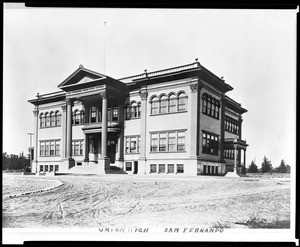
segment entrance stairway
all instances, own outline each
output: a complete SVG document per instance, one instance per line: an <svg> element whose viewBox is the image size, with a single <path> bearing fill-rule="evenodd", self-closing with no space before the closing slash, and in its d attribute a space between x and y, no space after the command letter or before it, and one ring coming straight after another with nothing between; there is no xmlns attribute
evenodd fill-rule
<svg viewBox="0 0 300 247"><path fill-rule="evenodd" d="M99 174L97 171L99 167L99 165L97 164L90 163L87 165L83 165L77 166L79 165L74 166L67 171L62 174L68 174L92 175ZM110 167L110 169L105 171L105 174L128 174L125 172L120 168L111 164Z"/></svg>

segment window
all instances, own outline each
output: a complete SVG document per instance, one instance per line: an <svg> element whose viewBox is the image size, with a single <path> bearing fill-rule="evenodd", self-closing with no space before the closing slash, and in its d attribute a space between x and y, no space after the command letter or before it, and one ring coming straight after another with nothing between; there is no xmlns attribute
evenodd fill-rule
<svg viewBox="0 0 300 247"><path fill-rule="evenodd" d="M114 106L116 107L113 107L113 121L117 121L118 119L118 107Z"/></svg>
<svg viewBox="0 0 300 247"><path fill-rule="evenodd" d="M40 142L40 156L44 156L45 154L45 142Z"/></svg>
<svg viewBox="0 0 300 247"><path fill-rule="evenodd" d="M40 116L40 126L41 128L45 127L45 118L43 113L41 113Z"/></svg>
<svg viewBox="0 0 300 247"><path fill-rule="evenodd" d="M217 119L219 119L219 115L220 101L217 99L206 93L203 93L202 98L202 112L205 114Z"/></svg>
<svg viewBox="0 0 300 247"><path fill-rule="evenodd" d="M157 150L158 144L158 135L157 133L155 134L151 134L151 139L150 143L151 141L150 146L150 151L155 152L159 150Z"/></svg>
<svg viewBox="0 0 300 247"><path fill-rule="evenodd" d="M72 155L76 156L77 155L83 155L83 140L73 140L72 145Z"/></svg>
<svg viewBox="0 0 300 247"><path fill-rule="evenodd" d="M53 170L53 165L50 165L50 169L49 172L52 172Z"/></svg>
<svg viewBox="0 0 300 247"><path fill-rule="evenodd" d="M40 172L43 172L43 165L40 165Z"/></svg>
<svg viewBox="0 0 300 247"><path fill-rule="evenodd" d="M131 105L131 118L137 118L137 103L135 102L134 101Z"/></svg>
<svg viewBox="0 0 300 247"><path fill-rule="evenodd" d="M125 116L127 120L130 119L130 105L128 104L126 104L125 109Z"/></svg>
<svg viewBox="0 0 300 247"><path fill-rule="evenodd" d="M40 141L40 156L56 156L60 155L60 140L49 140L45 141Z"/></svg>
<svg viewBox="0 0 300 247"><path fill-rule="evenodd" d="M125 170L128 171L132 171L132 162L126 162L125 165Z"/></svg>
<svg viewBox="0 0 300 247"><path fill-rule="evenodd" d="M171 113L176 112L177 106L177 96L176 98L175 94L171 94L169 97L169 104L168 109L170 114Z"/></svg>
<svg viewBox="0 0 300 247"><path fill-rule="evenodd" d="M80 112L80 118L79 123L82 124L84 123L84 112L82 109Z"/></svg>
<svg viewBox="0 0 300 247"><path fill-rule="evenodd" d="M184 165L182 164L177 164L177 173L184 173Z"/></svg>
<svg viewBox="0 0 300 247"><path fill-rule="evenodd" d="M159 136L159 151L166 151L167 137L167 133L160 133Z"/></svg>
<svg viewBox="0 0 300 247"><path fill-rule="evenodd" d="M234 149L230 149L228 150L224 150L224 158L228 159L232 159L233 161L234 157ZM239 158L239 154L237 150L237 161Z"/></svg>
<svg viewBox="0 0 300 247"><path fill-rule="evenodd" d="M165 173L165 164L159 164L159 173Z"/></svg>
<svg viewBox="0 0 300 247"><path fill-rule="evenodd" d="M48 165L45 165L45 172L48 172Z"/></svg>
<svg viewBox="0 0 300 247"><path fill-rule="evenodd" d="M45 127L50 127L50 117L48 113L46 111L45 116Z"/></svg>
<svg viewBox="0 0 300 247"><path fill-rule="evenodd" d="M168 164L168 169L167 173L174 173L174 164Z"/></svg>
<svg viewBox="0 0 300 247"><path fill-rule="evenodd" d="M60 126L61 124L61 115L59 111L56 111L55 114L55 126Z"/></svg>
<svg viewBox="0 0 300 247"><path fill-rule="evenodd" d="M132 136L128 137L125 137L125 153L139 153L140 149L140 136Z"/></svg>
<svg viewBox="0 0 300 247"><path fill-rule="evenodd" d="M150 151L153 152L164 152L168 151L170 152L185 151L185 131L172 131L168 132L151 133L150 138Z"/></svg>
<svg viewBox="0 0 300 247"><path fill-rule="evenodd" d="M211 133L203 131L202 136L202 152L208 154L214 155L218 155L218 151L219 139L218 135Z"/></svg>
<svg viewBox="0 0 300 247"><path fill-rule="evenodd" d="M151 106L151 114L158 114L159 112L159 101L157 97L155 95L150 102Z"/></svg>
<svg viewBox="0 0 300 247"><path fill-rule="evenodd" d="M169 132L168 135L168 151L176 151L176 132Z"/></svg>
<svg viewBox="0 0 300 247"><path fill-rule="evenodd" d="M79 125L80 123L80 111L79 110L75 110L74 115L74 119L73 124L75 125Z"/></svg>
<svg viewBox="0 0 300 247"><path fill-rule="evenodd" d="M95 123L96 121L97 108L94 106L92 106L91 109L91 123Z"/></svg>
<svg viewBox="0 0 300 247"><path fill-rule="evenodd" d="M150 173L157 173L157 165L155 164L150 164Z"/></svg>
<svg viewBox="0 0 300 247"><path fill-rule="evenodd" d="M187 98L185 94L184 93L180 93L178 97L178 109L179 113L181 111L185 111L186 109L186 104Z"/></svg>
<svg viewBox="0 0 300 247"><path fill-rule="evenodd" d="M125 117L127 120L131 119L140 118L141 114L141 103L139 102L132 101L131 104L126 104L125 109Z"/></svg>
<svg viewBox="0 0 300 247"><path fill-rule="evenodd" d="M55 171L59 171L59 165L55 165Z"/></svg>
<svg viewBox="0 0 300 247"><path fill-rule="evenodd" d="M160 112L161 114L166 113L167 113L168 107L168 100L167 96L164 95L160 97Z"/></svg>
<svg viewBox="0 0 300 247"><path fill-rule="evenodd" d="M50 155L53 156L54 155L55 147L55 143L56 142L52 141L50 143Z"/></svg>
<svg viewBox="0 0 300 247"><path fill-rule="evenodd" d="M102 110L100 109L98 109L98 121L99 123L102 122Z"/></svg>
<svg viewBox="0 0 300 247"><path fill-rule="evenodd" d="M239 121L233 118L226 115L225 118L224 127L226 132L227 131L235 134L239 134L240 130L240 125Z"/></svg>
<svg viewBox="0 0 300 247"><path fill-rule="evenodd" d="M184 151L185 149L185 132L178 132L177 143L177 151Z"/></svg>
<svg viewBox="0 0 300 247"><path fill-rule="evenodd" d="M140 118L141 116L141 104L142 103L138 102L137 109L137 117Z"/></svg>
<svg viewBox="0 0 300 247"><path fill-rule="evenodd" d="M50 126L55 126L55 116L53 112L51 112L50 115Z"/></svg>
<svg viewBox="0 0 300 247"><path fill-rule="evenodd" d="M112 110L113 109L109 108L107 110L107 119L108 121L112 121Z"/></svg>

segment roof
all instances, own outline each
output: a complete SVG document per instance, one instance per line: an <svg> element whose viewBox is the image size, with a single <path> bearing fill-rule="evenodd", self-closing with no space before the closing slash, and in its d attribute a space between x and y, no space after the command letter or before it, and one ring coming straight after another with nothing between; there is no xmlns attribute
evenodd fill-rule
<svg viewBox="0 0 300 247"><path fill-rule="evenodd" d="M236 111L241 114L245 113L246 111L247 113L247 109L243 108L240 103L237 102L232 99L226 95L225 96L225 106Z"/></svg>

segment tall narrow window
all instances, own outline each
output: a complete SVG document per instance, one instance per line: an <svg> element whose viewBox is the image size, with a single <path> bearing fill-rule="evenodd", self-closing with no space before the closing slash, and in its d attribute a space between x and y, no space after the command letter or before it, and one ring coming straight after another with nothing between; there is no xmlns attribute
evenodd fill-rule
<svg viewBox="0 0 300 247"><path fill-rule="evenodd" d="M167 96L164 95L160 97L160 113L167 113L168 107L168 101Z"/></svg>
<svg viewBox="0 0 300 247"><path fill-rule="evenodd" d="M155 152L159 150L157 150L158 144L158 135L157 133L155 134L151 134L151 138L150 151Z"/></svg>
<svg viewBox="0 0 300 247"><path fill-rule="evenodd" d="M176 132L169 132L168 135L168 151L176 151Z"/></svg>
<svg viewBox="0 0 300 247"><path fill-rule="evenodd" d="M99 123L102 122L102 109L99 108L98 111L98 121Z"/></svg>
<svg viewBox="0 0 300 247"><path fill-rule="evenodd" d="M56 141L55 144L55 155L60 155L60 141Z"/></svg>
<svg viewBox="0 0 300 247"><path fill-rule="evenodd" d="M211 116L215 117L215 106L216 108L215 100L213 97L212 99L211 103L212 101L211 110Z"/></svg>
<svg viewBox="0 0 300 247"><path fill-rule="evenodd" d="M50 127L50 117L48 113L46 111L45 116L45 123L46 121L45 125L46 127Z"/></svg>
<svg viewBox="0 0 300 247"><path fill-rule="evenodd" d="M84 123L84 112L82 109L80 112L80 122L79 120L80 124L82 124Z"/></svg>
<svg viewBox="0 0 300 247"><path fill-rule="evenodd" d="M168 106L169 113L176 112L177 106L177 99L175 95L176 94L171 94L169 97L169 108Z"/></svg>
<svg viewBox="0 0 300 247"><path fill-rule="evenodd" d="M159 101L157 97L155 97L157 96L153 97L150 103L151 103L151 114L158 114L159 112Z"/></svg>
<svg viewBox="0 0 300 247"><path fill-rule="evenodd" d="M55 149L55 143L56 142L52 141L50 143L50 154L51 156L54 155Z"/></svg>
<svg viewBox="0 0 300 247"><path fill-rule="evenodd" d="M80 112L77 110L75 110L74 115L75 115L75 119L74 123L75 125L79 125L80 123Z"/></svg>
<svg viewBox="0 0 300 247"><path fill-rule="evenodd" d="M130 113L131 115L130 106L129 104L126 104L125 109L125 116L127 120L130 119Z"/></svg>
<svg viewBox="0 0 300 247"><path fill-rule="evenodd" d="M94 106L92 106L91 109L91 123L95 123L96 121L97 108Z"/></svg>
<svg viewBox="0 0 300 247"><path fill-rule="evenodd" d="M50 126L55 126L55 116L53 112L50 112Z"/></svg>
<svg viewBox="0 0 300 247"><path fill-rule="evenodd" d="M203 113L207 114L207 95L205 92L202 97L203 111L202 109Z"/></svg>
<svg viewBox="0 0 300 247"><path fill-rule="evenodd" d="M41 113L40 116L40 126L41 128L45 127L45 118L43 113Z"/></svg>
<svg viewBox="0 0 300 247"><path fill-rule="evenodd" d="M210 115L211 115L211 109L212 105L211 101L211 97L209 95L207 105L207 114Z"/></svg>
<svg viewBox="0 0 300 247"><path fill-rule="evenodd" d="M45 154L45 142L40 142L40 156L44 156Z"/></svg>
<svg viewBox="0 0 300 247"><path fill-rule="evenodd" d="M107 113L107 119L108 121L112 121L112 109L110 108L108 108Z"/></svg>
<svg viewBox="0 0 300 247"><path fill-rule="evenodd" d="M137 117L140 118L141 116L141 104L142 103L138 102L137 109Z"/></svg>
<svg viewBox="0 0 300 247"><path fill-rule="evenodd" d="M160 133L159 136L159 151L166 151L167 137L167 133Z"/></svg>
<svg viewBox="0 0 300 247"><path fill-rule="evenodd" d="M185 94L184 93L180 93L178 97L178 111L184 111L186 110L187 98Z"/></svg>
<svg viewBox="0 0 300 247"><path fill-rule="evenodd" d="M49 154L50 147L50 143L51 142L47 141L45 143L45 156L48 156Z"/></svg>
<svg viewBox="0 0 300 247"><path fill-rule="evenodd" d="M113 107L113 121L118 121L118 107L114 106L116 107Z"/></svg>
<svg viewBox="0 0 300 247"><path fill-rule="evenodd" d="M56 111L55 116L55 124L56 126L60 126L61 124L61 115L59 111Z"/></svg>
<svg viewBox="0 0 300 247"><path fill-rule="evenodd" d="M137 151L137 137L131 137L130 140L130 153L136 153Z"/></svg>
<svg viewBox="0 0 300 247"><path fill-rule="evenodd" d="M137 103L136 102L132 102L131 107L131 118L137 118Z"/></svg>
<svg viewBox="0 0 300 247"><path fill-rule="evenodd" d="M185 132L178 132L177 141L178 145L177 143L177 150L180 151L184 151L185 149Z"/></svg>
<svg viewBox="0 0 300 247"><path fill-rule="evenodd" d="M130 138L126 138L125 148L125 152L128 153L130 153Z"/></svg>

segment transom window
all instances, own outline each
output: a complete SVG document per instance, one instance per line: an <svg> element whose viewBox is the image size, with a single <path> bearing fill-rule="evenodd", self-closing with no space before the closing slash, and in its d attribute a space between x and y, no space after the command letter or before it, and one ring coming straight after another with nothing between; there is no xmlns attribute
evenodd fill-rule
<svg viewBox="0 0 300 247"><path fill-rule="evenodd" d="M40 141L40 156L59 156L60 154L60 140L43 140L45 141Z"/></svg>
<svg viewBox="0 0 300 247"><path fill-rule="evenodd" d="M185 93L183 92L178 92L176 96L176 94L172 92L168 96L165 94L163 94L159 97L155 95L153 95L150 99L151 111L151 115L163 114L179 112L187 111L187 97Z"/></svg>
<svg viewBox="0 0 300 247"><path fill-rule="evenodd" d="M185 131L166 131L168 132L163 132L151 133L150 138L150 151L153 152L170 152L185 151Z"/></svg>
<svg viewBox="0 0 300 247"><path fill-rule="evenodd" d="M218 155L219 137L218 135L214 134L209 132L203 131L202 136L202 152L208 154L214 155Z"/></svg>
<svg viewBox="0 0 300 247"><path fill-rule="evenodd" d="M140 136L128 136L130 137L125 137L125 153L139 153L140 151Z"/></svg>
<svg viewBox="0 0 300 247"><path fill-rule="evenodd" d="M219 118L220 101L219 100L206 93L203 93L202 96L202 112L205 114L214 118L219 119Z"/></svg>

